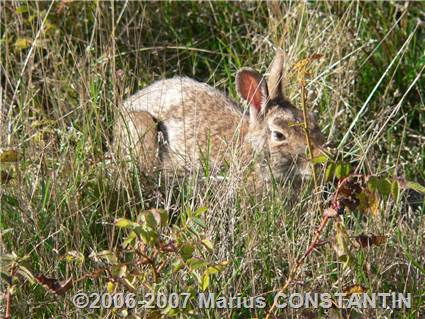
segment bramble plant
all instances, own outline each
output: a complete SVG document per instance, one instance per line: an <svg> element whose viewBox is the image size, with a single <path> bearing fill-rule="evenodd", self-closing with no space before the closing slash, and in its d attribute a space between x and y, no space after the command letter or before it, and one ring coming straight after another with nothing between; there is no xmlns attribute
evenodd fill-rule
<svg viewBox="0 0 425 319"><path fill-rule="evenodd" d="M28 279L31 284L38 283L54 294L63 295L75 284L102 278L106 281L105 290L112 295L122 291L134 293L136 300L145 300L149 294L155 299L157 293L166 291L170 293L187 295L185 307L154 309L146 311L169 316L194 313L196 306L196 297L199 291L208 290L211 280L222 272L229 262L225 261L212 263L209 257L213 251L213 243L203 234L206 227L201 215L208 209L203 207L193 211L189 208L179 215L180 222L170 226L168 214L165 210L153 209L141 212L135 222L121 217L115 221L114 226L122 230L121 240L114 250L94 251L88 256L94 263L91 270L78 278L69 278L62 282L54 278L49 278L42 274L35 275L25 264L29 260L28 256L20 258L13 253L2 257L2 273L9 283L7 290L9 294L13 294L20 277ZM66 262L75 267L83 267L87 263L86 258L82 253L75 251L68 251L64 257ZM129 310L124 307L110 310L116 312L125 317L130 313L140 311L135 307Z"/></svg>

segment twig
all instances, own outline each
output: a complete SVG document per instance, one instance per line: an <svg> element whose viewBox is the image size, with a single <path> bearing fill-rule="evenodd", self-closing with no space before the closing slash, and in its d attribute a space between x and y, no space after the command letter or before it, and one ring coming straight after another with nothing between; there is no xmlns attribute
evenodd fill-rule
<svg viewBox="0 0 425 319"><path fill-rule="evenodd" d="M305 83L304 79L302 79L301 84L301 104L303 113L304 121L304 128L306 140L308 146L310 158L310 160L313 160L313 149L309 132L309 126L307 114L306 99ZM315 189L319 188L318 187L317 179L316 174L316 169L314 163L312 163L312 172Z"/></svg>
<svg viewBox="0 0 425 319"><path fill-rule="evenodd" d="M151 266L152 271L153 279L155 283L159 283L158 282L160 276L158 271L156 267L156 262L157 252L154 252L152 257L149 257L147 254L140 250L136 250L137 254L143 257L147 263L148 264Z"/></svg>
<svg viewBox="0 0 425 319"><path fill-rule="evenodd" d="M345 178L340 181L337 187L336 191L333 196L329 210L330 210L330 213L325 210L323 216L322 220L315 232L314 238L302 257L298 259L295 265L290 272L287 279L285 283L279 291L280 294L284 292L289 286L293 281L299 271L303 265L305 260L313 251L318 245L320 239L320 235L331 218L336 217L343 207L339 201L339 196L341 188L349 181L349 178ZM265 319L269 319L275 309L277 305L277 300L275 297L275 300L270 308L267 313ZM357 177L358 175L352 175Z"/></svg>
<svg viewBox="0 0 425 319"><path fill-rule="evenodd" d="M13 278L16 274L17 270L16 266L13 266L11 272L10 280L8 280L9 282L6 289L6 294L5 298L6 300L5 319L10 319L11 317L11 303L12 299L11 297L11 293L10 289L12 284Z"/></svg>
<svg viewBox="0 0 425 319"><path fill-rule="evenodd" d="M303 114L304 121L303 122L303 126L305 134L306 141L309 150L310 160L313 160L313 148L310 135L309 126L307 107L306 81L305 79L308 74L308 68L311 62L314 60L320 59L321 55L319 54L314 54L314 55L299 61L295 64L293 68L298 72L298 76L301 92L301 106ZM312 164L312 170L315 189L317 189L318 185L316 173L316 169L313 162Z"/></svg>
<svg viewBox="0 0 425 319"><path fill-rule="evenodd" d="M317 245L317 244L319 241L321 233L327 224L330 217L328 216L324 216L321 222L321 223L315 233L315 236L311 244L303 256L299 261L299 262L303 262L305 259L305 258L309 256Z"/></svg>
<svg viewBox="0 0 425 319"><path fill-rule="evenodd" d="M287 279L285 283L279 291L279 294L283 293L289 286L292 282L296 276L301 267L304 263L305 259L309 256L317 245L319 241L321 233L327 224L330 218L329 216L324 216L320 224L315 233L315 236L312 242L304 254L296 263L294 267L289 274ZM275 300L270 308L267 313L265 319L269 319L277 305L277 298Z"/></svg>
<svg viewBox="0 0 425 319"><path fill-rule="evenodd" d="M5 296L6 301L5 318L6 319L10 319L11 313L10 314L11 302L11 298L10 287L7 287L6 292L6 298Z"/></svg>

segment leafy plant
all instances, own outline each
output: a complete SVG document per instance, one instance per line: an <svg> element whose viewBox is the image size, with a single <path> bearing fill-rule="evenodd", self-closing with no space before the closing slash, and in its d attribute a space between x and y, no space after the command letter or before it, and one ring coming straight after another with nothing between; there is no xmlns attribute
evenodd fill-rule
<svg viewBox="0 0 425 319"><path fill-rule="evenodd" d="M78 283L82 284L88 280L102 279L106 281L105 290L110 293L125 292L135 293L140 300L150 294L155 297L157 293L166 291L170 293L188 295L186 307L180 309L172 308L145 310L154 313L160 311L168 316L196 312L196 298L199 291L207 291L210 285L210 281L224 270L229 262L225 261L211 263L208 258L213 252L214 248L212 243L204 234L206 226L201 216L208 208L202 207L194 211L189 208L180 214L180 222L170 225L168 213L164 210L158 209L153 209L141 212L135 221L123 218L118 218L113 225L122 230L118 247L113 250L94 251L88 256L94 263L94 269L77 278L69 278L62 282L57 279L47 277L43 274L36 275L23 264L29 257L19 258L14 254L3 256L2 276L7 280L7 295L13 295L15 288L15 282L21 278L27 279L31 284L38 283L54 294L62 295ZM68 264L81 267L87 263L84 254L74 251L68 251L64 257ZM128 313L130 309L119 309L121 314ZM8 310L11 301L9 299Z"/></svg>

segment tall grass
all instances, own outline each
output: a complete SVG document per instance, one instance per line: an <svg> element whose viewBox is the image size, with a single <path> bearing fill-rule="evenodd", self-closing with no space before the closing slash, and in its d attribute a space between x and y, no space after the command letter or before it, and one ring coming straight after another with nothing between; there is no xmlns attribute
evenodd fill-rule
<svg viewBox="0 0 425 319"><path fill-rule="evenodd" d="M176 75L186 75L215 86L237 99L233 76L238 68L246 65L265 73L277 45L285 49L285 91L295 105L301 105L300 87L293 67L296 62L313 54L323 55L320 60L312 64L307 82L307 107L319 114L321 127L329 142L335 145L335 159L349 163L359 173L405 177L423 184L425 180L424 25L424 3L316 2L269 3L265 2L42 2L13 1L1 3L1 148L16 148L20 157L16 164L1 163L2 179L1 191L1 253L28 257L24 263L30 270L58 278L79 277L95 267L88 257L91 252L112 249L122 241L122 235L113 225L115 218L124 217L135 220L139 211L151 207L164 207L169 210L206 207L207 232L215 247L214 252L205 257L212 262L226 259L231 263L210 285L210 290L225 295L266 296L268 305L298 258L309 245L321 217L320 206L326 205L333 186L324 183L316 190L309 182L297 193L288 185L268 190L268 195L260 201L248 190L230 178L218 183L213 179L202 184L190 178L181 185L164 186L161 193L148 192L144 184L143 173L108 158L117 106L128 96L152 81ZM423 198L414 193L403 192L399 200L383 202L376 216L349 214L343 218L353 234L368 233L388 235L387 244L357 252L352 269L345 270L329 245L323 245L308 258L296 284L289 291L337 292L351 284L361 284L371 291L405 291L415 293L414 308L395 312L389 309L365 310L364 318L422 318L425 314L424 302L425 226ZM16 282L11 304L12 318L33 318L96 316L76 310L68 297L56 297L46 293L42 287L22 279ZM198 309L194 314L180 314L187 317L233 318L264 317L266 309ZM106 281L99 279L73 287L69 295L81 290L103 291ZM64 257L70 251L81 252L88 261L79 266L68 263ZM285 309L278 314L283 318L305 316L305 311ZM178 285L171 274L164 274L167 286ZM328 228L322 236L332 241L334 233ZM316 317L327 318L327 311L317 310ZM99 315L113 317L112 313L105 310ZM8 284L2 277L2 293Z"/></svg>

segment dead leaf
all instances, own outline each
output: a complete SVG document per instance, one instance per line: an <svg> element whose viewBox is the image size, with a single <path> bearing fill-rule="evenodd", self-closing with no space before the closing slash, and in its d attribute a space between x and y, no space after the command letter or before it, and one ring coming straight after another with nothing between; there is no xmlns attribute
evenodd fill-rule
<svg viewBox="0 0 425 319"><path fill-rule="evenodd" d="M358 194L359 202L359 206L358 208L360 211L369 213L375 216L378 215L379 211L380 204L380 200L376 193L377 192L371 191L367 188L364 188L362 192Z"/></svg>
<svg viewBox="0 0 425 319"><path fill-rule="evenodd" d="M378 236L374 235L368 236L364 234L360 234L362 235L357 236L354 238L361 248L364 248L369 247L374 245L378 246L383 244L386 242L387 238L386 236Z"/></svg>
<svg viewBox="0 0 425 319"><path fill-rule="evenodd" d="M367 291L366 288L361 285L352 285L343 289L343 293L348 294L346 295L351 296L353 294L361 294L366 292Z"/></svg>
<svg viewBox="0 0 425 319"><path fill-rule="evenodd" d="M7 171L2 170L0 174L0 184L5 185L13 178Z"/></svg>
<svg viewBox="0 0 425 319"><path fill-rule="evenodd" d="M28 38L18 38L15 42L14 46L19 50L23 50L31 46L32 40Z"/></svg>
<svg viewBox="0 0 425 319"><path fill-rule="evenodd" d="M309 59L312 60L317 60L323 57L323 55L321 54L314 54L310 56Z"/></svg>
<svg viewBox="0 0 425 319"><path fill-rule="evenodd" d="M351 210L355 210L360 204L360 200L359 196L365 188L365 181L363 176L348 176L340 181L336 195L337 197L336 199L338 203L338 207L344 208L348 208Z"/></svg>
<svg viewBox="0 0 425 319"><path fill-rule="evenodd" d="M352 262L353 258L350 249L350 245L351 241L344 225L342 222L336 222L335 225L335 241L332 246L335 251L337 255L339 260L343 263L344 268L349 267Z"/></svg>
<svg viewBox="0 0 425 319"><path fill-rule="evenodd" d="M40 285L41 285L51 292L58 295L62 295L67 291L73 286L73 282L72 278L70 278L62 282L55 278L49 278L41 274L42 275L34 276L34 277Z"/></svg>
<svg viewBox="0 0 425 319"><path fill-rule="evenodd" d="M17 162L18 158L18 154L16 150L17 149L0 149L0 161L1 163L10 162Z"/></svg>
<svg viewBox="0 0 425 319"><path fill-rule="evenodd" d="M311 59L306 58L304 59L300 59L302 60L297 61L293 67L293 68L296 72L300 72L304 71L308 64L309 64L310 60Z"/></svg>

